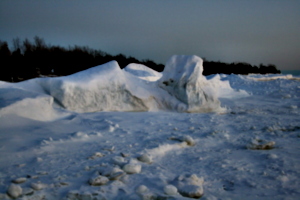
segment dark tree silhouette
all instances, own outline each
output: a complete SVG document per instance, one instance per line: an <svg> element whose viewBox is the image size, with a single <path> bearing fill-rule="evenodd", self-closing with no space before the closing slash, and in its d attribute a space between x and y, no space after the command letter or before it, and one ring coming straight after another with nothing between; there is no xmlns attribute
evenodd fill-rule
<svg viewBox="0 0 300 200"><path fill-rule="evenodd" d="M10 81L14 81L13 78L13 71L10 66L11 60L11 53L8 47L8 46L7 42L4 42L0 40L0 63L1 61L0 76L1 80Z"/></svg>
<svg viewBox="0 0 300 200"><path fill-rule="evenodd" d="M113 56L100 50L95 50L85 46L75 46L66 48L58 46L47 45L43 39L35 35L33 42L32 42L26 38L23 42L18 38L13 39L13 51L11 52L8 46L7 42L0 41L0 59L1 63L0 74L0 80L12 82L16 82L42 76L63 76L72 74L114 60L116 60L119 64L122 69L131 63L143 64L150 68L159 72L163 72L164 65L155 63L151 60L147 59L141 61L135 58L121 54ZM203 74L206 75L221 73L228 74L240 74L259 73L263 74L270 73L281 73L277 69L275 65L270 64L266 66L262 64L259 67L251 65L245 62L231 63L230 64L221 62L208 61L204 58L204 70Z"/></svg>

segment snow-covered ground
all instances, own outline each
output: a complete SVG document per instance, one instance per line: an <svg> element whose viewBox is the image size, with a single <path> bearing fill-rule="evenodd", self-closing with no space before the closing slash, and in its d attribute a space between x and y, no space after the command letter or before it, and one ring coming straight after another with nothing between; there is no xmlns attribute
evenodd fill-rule
<svg viewBox="0 0 300 200"><path fill-rule="evenodd" d="M41 78L13 84L0 81L0 199L119 199L186 199L197 198L214 200L223 199L299 199L300 193L300 78L283 75L213 75L206 78L202 76L202 65L200 57L172 57L167 64L172 72L156 73L144 66L132 64L123 70L119 69L117 63L113 62L66 77L54 78Z"/></svg>

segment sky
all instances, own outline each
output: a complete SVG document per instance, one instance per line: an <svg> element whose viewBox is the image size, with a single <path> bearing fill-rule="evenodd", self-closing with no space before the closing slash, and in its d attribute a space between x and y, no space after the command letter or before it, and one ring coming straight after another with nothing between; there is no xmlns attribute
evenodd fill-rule
<svg viewBox="0 0 300 200"><path fill-rule="evenodd" d="M225 1L219 0L208 1L202 0L125 0L53 0L49 1L31 0L0 0L0 40L7 41L11 46L13 38L18 37L22 40L27 38L33 41L34 36L43 37L47 44L58 45L67 47L76 45L85 46L106 52L113 55L122 54L140 59L149 59L164 64L173 54L196 55L211 61L234 62L246 62L253 65L266 64L275 64L279 70L300 70L300 1L296 0L229 0Z"/></svg>

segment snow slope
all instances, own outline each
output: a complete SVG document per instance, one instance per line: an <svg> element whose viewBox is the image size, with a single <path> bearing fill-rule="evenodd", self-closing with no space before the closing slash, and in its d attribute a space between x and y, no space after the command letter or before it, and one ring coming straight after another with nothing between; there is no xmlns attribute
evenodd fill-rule
<svg viewBox="0 0 300 200"><path fill-rule="evenodd" d="M97 88L102 87L97 79L102 76L101 69L95 67L93 72L75 74L69 77L36 79L15 84L0 82L0 199L115 199L183 199L199 198L208 200L223 199L298 199L300 194L300 161L299 157L300 121L300 82L283 76L279 79L264 81L254 79L250 76L232 75L218 75L207 77L192 77L196 70L186 70L190 66L184 65L186 76L192 78L185 80L182 75L170 74L154 82L143 80L114 67L116 63L112 62L112 74L117 74L127 83L133 80L142 84L142 90L154 94L153 89L157 89L167 97L179 102L172 91L182 91L181 86L191 81L205 83L214 89L213 98L217 98L222 107L226 107L226 112L191 113L167 112L160 110L153 112L79 112L63 108L60 104L65 98L64 94L59 100L59 94L54 94L56 87L60 91L72 91L80 84ZM163 81L177 80L176 84L164 90ZM105 78L113 80L113 76L108 73ZM190 99L190 93L186 93L186 99ZM198 59L190 56L187 60ZM173 65L175 71L180 71ZM174 59L185 60L179 57Z"/></svg>
<svg viewBox="0 0 300 200"><path fill-rule="evenodd" d="M162 77L162 74L149 68L146 66L145 65L132 63L132 64L127 65L123 70L127 72L132 74L132 75L136 76L141 79L144 80L153 82L156 81Z"/></svg>
<svg viewBox="0 0 300 200"><path fill-rule="evenodd" d="M37 87L40 85L33 84L33 88L31 83L32 81L27 82L15 84L0 82L0 117L4 115L9 115L13 114L24 117L36 120L50 120L57 119L66 115L65 113L59 112L59 110L55 109L53 104L54 100L52 96L46 95L42 89ZM37 89L40 92L36 92Z"/></svg>
<svg viewBox="0 0 300 200"><path fill-rule="evenodd" d="M151 93L148 85L137 78L121 70L116 60L109 63L80 72L66 77L50 79L43 82L43 85L51 96L53 96L58 103L68 110L79 112L113 111L145 111L150 110L156 107L156 102Z"/></svg>

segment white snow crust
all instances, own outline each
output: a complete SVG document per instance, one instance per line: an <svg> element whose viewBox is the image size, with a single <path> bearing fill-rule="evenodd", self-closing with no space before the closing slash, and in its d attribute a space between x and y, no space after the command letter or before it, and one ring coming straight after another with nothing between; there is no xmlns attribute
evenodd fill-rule
<svg viewBox="0 0 300 200"><path fill-rule="evenodd" d="M132 63L132 64L127 65L123 70L143 80L150 81L150 82L154 82L161 78L162 76L162 74L156 71L151 69L146 66L145 65Z"/></svg>
<svg viewBox="0 0 300 200"><path fill-rule="evenodd" d="M17 83L0 82L0 199L45 199L49 200L108 199L114 200L125 199L167 199L186 200L200 197L205 200L212 199L243 199L248 200L299 199L300 177L299 141L300 137L300 80L282 75L212 75L208 77L201 76L202 66L200 57L190 56L175 56L169 60L161 78L154 81L140 79L141 74L135 74L119 68L115 61L70 76L57 78L40 78ZM146 68L133 65L127 69L152 72ZM113 112L115 111L156 111L154 112ZM221 112L215 112L221 107L227 108Z"/></svg>
<svg viewBox="0 0 300 200"><path fill-rule="evenodd" d="M285 75L281 74L272 74L262 75L252 74L247 77L250 79L251 79L259 81L269 81L279 79L296 80L300 81L300 77L298 76L294 76L290 74Z"/></svg>
<svg viewBox="0 0 300 200"><path fill-rule="evenodd" d="M237 98L241 98L249 96L249 94L244 90L236 90L231 87L230 84L229 80L226 80L226 75L223 75L218 74L214 75L211 75L206 78L209 80L210 84L212 84L215 89L214 93L215 92L218 98L224 98L228 99Z"/></svg>

